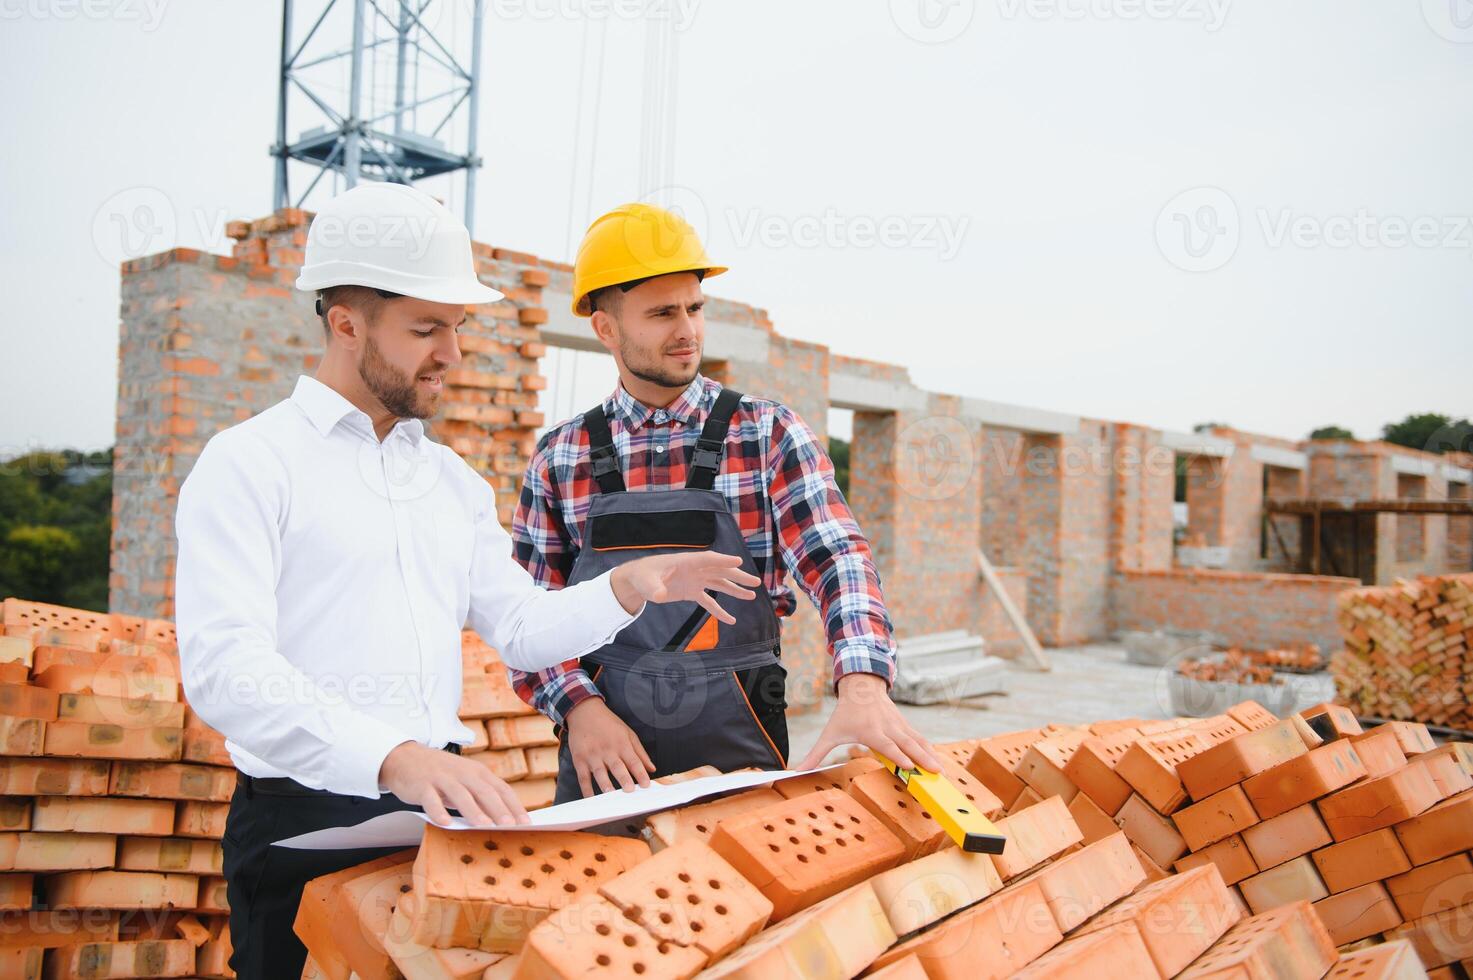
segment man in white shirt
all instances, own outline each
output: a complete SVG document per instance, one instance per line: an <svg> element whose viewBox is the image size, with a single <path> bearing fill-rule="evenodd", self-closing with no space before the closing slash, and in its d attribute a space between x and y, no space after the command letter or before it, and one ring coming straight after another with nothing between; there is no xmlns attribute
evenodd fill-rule
<svg viewBox="0 0 1473 980"><path fill-rule="evenodd" d="M422 421L437 411L446 371L461 360L455 333L469 304L493 302L503 295L478 281L465 225L430 197L400 184L367 184L334 198L313 220L298 288L316 292L328 342L315 377L301 377L291 398L211 438L179 493L176 607L182 675L187 700L202 720L223 733L240 774L223 839L235 971L241 978L299 976L307 952L290 928L306 881L387 853L381 850L305 851L270 846L278 839L416 806L442 824L452 809L477 826L528 821L511 788L458 750L473 737L456 716L461 697L461 628L470 625L515 669L539 670L599 648L653 602L695 601L728 620L707 589L750 598L758 579L739 570L740 559L707 551L647 558L563 591L544 591L512 557L510 539L498 522L492 487L452 451L426 437Z"/></svg>

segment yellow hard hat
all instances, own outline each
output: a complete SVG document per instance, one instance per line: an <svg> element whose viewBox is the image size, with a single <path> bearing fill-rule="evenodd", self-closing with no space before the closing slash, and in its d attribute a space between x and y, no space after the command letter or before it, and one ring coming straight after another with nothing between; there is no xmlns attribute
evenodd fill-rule
<svg viewBox="0 0 1473 980"><path fill-rule="evenodd" d="M632 203L618 207L595 220L581 242L574 263L572 312L579 316L590 316L593 311L588 296L596 290L667 274L690 271L712 276L727 271L727 267L715 265L707 255L695 229L683 218L674 212L650 204Z"/></svg>

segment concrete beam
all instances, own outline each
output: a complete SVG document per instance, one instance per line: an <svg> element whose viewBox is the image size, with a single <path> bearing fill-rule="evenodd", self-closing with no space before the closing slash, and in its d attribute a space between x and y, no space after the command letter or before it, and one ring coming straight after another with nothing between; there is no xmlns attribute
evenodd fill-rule
<svg viewBox="0 0 1473 980"><path fill-rule="evenodd" d="M760 364L768 362L769 334L761 328L715 319L708 316L706 322L706 339L703 356L709 360L730 360ZM548 322L540 326L544 343L569 349L606 352L592 332L589 319L572 315L570 294L547 290L544 294L544 302L549 314Z"/></svg>
<svg viewBox="0 0 1473 980"><path fill-rule="evenodd" d="M1435 476L1443 466L1439 461L1418 456L1394 453L1390 456L1393 473L1427 477Z"/></svg>
<svg viewBox="0 0 1473 980"><path fill-rule="evenodd" d="M1079 432L1080 416L994 401L972 398L962 398L962 415L980 421L985 427L1002 428L1028 433L1053 434L1059 435Z"/></svg>
<svg viewBox="0 0 1473 980"><path fill-rule="evenodd" d="M1252 458L1267 465L1283 468L1303 471L1307 469L1308 463L1308 456L1304 452L1268 445L1254 443L1250 449Z"/></svg>
<svg viewBox="0 0 1473 980"><path fill-rule="evenodd" d="M926 411L929 401L927 393L911 384L878 379L831 369L829 381L829 402L832 407L864 412Z"/></svg>
<svg viewBox="0 0 1473 980"><path fill-rule="evenodd" d="M1235 453L1236 445L1231 440L1203 433L1191 433L1163 430L1161 434L1162 445L1178 453L1189 455L1229 458Z"/></svg>

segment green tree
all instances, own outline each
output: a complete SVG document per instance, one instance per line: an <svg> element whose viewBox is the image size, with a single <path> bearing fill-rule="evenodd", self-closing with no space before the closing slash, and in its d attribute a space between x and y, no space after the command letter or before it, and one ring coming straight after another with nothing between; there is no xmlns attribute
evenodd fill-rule
<svg viewBox="0 0 1473 980"><path fill-rule="evenodd" d="M1215 428L1231 428L1230 424L1223 422L1202 422L1197 424L1193 427L1193 431L1197 433L1206 433Z"/></svg>
<svg viewBox="0 0 1473 980"><path fill-rule="evenodd" d="M1410 414L1401 421L1384 425L1382 439L1390 443L1435 453L1445 453L1451 451L1473 452L1473 423L1466 418L1457 419L1438 413Z"/></svg>
<svg viewBox="0 0 1473 980"><path fill-rule="evenodd" d="M1309 440L1330 440L1353 439L1354 435L1349 429L1336 425L1329 425L1314 429L1309 436Z"/></svg>
<svg viewBox="0 0 1473 980"><path fill-rule="evenodd" d="M0 554L0 581L25 584L24 598L43 602L62 603L66 600L71 578L75 571L75 560L81 549L76 536L61 528L51 526L17 525L6 534Z"/></svg>
<svg viewBox="0 0 1473 980"><path fill-rule="evenodd" d="M54 452L37 452L0 462L0 595L103 611L107 609L112 490L110 450L92 454L67 450Z"/></svg>
<svg viewBox="0 0 1473 980"><path fill-rule="evenodd" d="M831 436L828 441L829 454L834 466L836 483L845 496L849 496L850 482L850 443L840 438Z"/></svg>

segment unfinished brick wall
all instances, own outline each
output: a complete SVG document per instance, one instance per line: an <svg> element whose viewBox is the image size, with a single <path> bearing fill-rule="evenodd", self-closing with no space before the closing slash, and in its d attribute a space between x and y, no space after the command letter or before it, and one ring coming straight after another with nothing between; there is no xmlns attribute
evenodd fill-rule
<svg viewBox="0 0 1473 980"><path fill-rule="evenodd" d="M234 223L230 230L238 240L231 257L178 249L123 264L117 440L114 463L114 522L111 555L110 608L118 613L172 617L175 546L173 522L178 490L209 437L289 396L299 375L313 372L322 348L322 328L309 296L292 288L303 258L309 215L293 208L252 223ZM543 383L536 364L543 351L536 325L541 322L540 291L546 276L536 258L477 244L475 251L481 277L506 293L510 302L482 308L461 328L462 364L447 379L444 414L430 425L430 434L463 454L496 488L502 519L508 522L537 424L536 393Z"/></svg>
<svg viewBox="0 0 1473 980"><path fill-rule="evenodd" d="M1214 631L1231 643L1259 649L1276 644L1315 642L1327 653L1339 648L1340 634L1335 619L1334 599L1341 591L1361 585L1357 579L1303 575L1291 575L1191 569L1163 571L1121 570L1112 597L1112 624L1116 630L1146 630L1181 626Z"/></svg>

